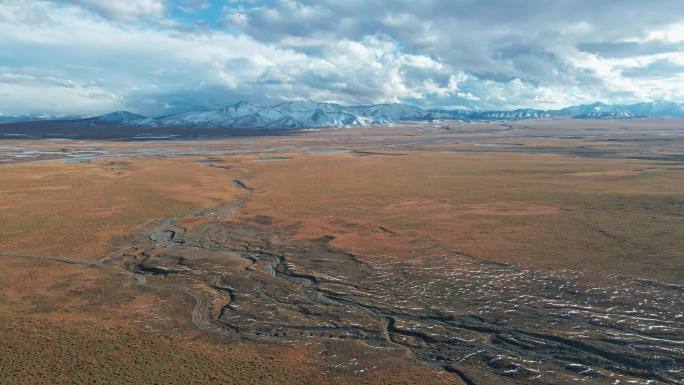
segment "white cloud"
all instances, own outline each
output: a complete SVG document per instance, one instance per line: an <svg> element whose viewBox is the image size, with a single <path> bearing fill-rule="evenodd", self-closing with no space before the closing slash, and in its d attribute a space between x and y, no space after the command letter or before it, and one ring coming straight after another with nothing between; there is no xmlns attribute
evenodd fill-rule
<svg viewBox="0 0 684 385"><path fill-rule="evenodd" d="M15 23L36 24L50 21L50 19L46 13L38 6L28 0L0 0L0 22L9 23Z"/></svg>
<svg viewBox="0 0 684 385"><path fill-rule="evenodd" d="M86 114L101 111L121 102L122 96L106 89L94 82L85 82L51 76L39 76L4 72L0 77L0 101L3 105L3 113L7 115L20 114L27 112L36 112L58 114ZM35 111L26 108L29 106L41 106Z"/></svg>
<svg viewBox="0 0 684 385"><path fill-rule="evenodd" d="M68 2L80 5L92 10L104 16L116 19L129 20L133 20L143 18L159 18L163 17L166 9L165 1L161 0L71 0L66 0Z"/></svg>
<svg viewBox="0 0 684 385"><path fill-rule="evenodd" d="M181 11L189 13L195 12L199 10L207 9L210 5L210 0L185 0L180 3L178 7Z"/></svg>
<svg viewBox="0 0 684 385"><path fill-rule="evenodd" d="M592 3L591 13L575 2L559 0L554 6L540 7L538 0L521 1L518 7L508 7L492 0L456 2L446 9L441 1L374 3L295 0L277 0L269 5L252 1L227 2L218 27L199 31L169 17L169 3L159 0L71 0L64 2L0 0L0 49L5 66L0 72L0 112L98 113L121 109L150 114L205 107L214 107L244 99L265 103L296 99L309 99L347 104L390 102L409 102L431 107L464 106L481 108L556 107L598 100L622 102L650 98L684 99L684 83L680 68L684 63L680 21L684 15L675 9L677 2L663 1L660 12L651 12L637 0L618 8L613 2ZM206 0L189 0L172 6L186 7L184 17L208 6Z"/></svg>
<svg viewBox="0 0 684 385"><path fill-rule="evenodd" d="M499 106L525 104L532 105L550 94L546 90L573 92L573 97L559 97L558 100L583 99L624 100L634 101L652 94L665 94L672 98L682 98L683 92L673 91L672 82L683 88L677 73L661 81L630 78L621 71L623 66L597 53L580 51L579 46L634 42L638 47L613 45L613 49L625 52L636 48L646 51L661 51L680 57L684 48L683 37L684 13L680 0L664 0L655 7L651 3L635 0L598 2L590 0L560 0L550 4L541 0L530 0L512 3L489 0L451 2L448 7L438 0L415 2L341 2L330 0L276 0L268 7L241 9L243 31L258 40L286 44L296 39L301 41L318 40L320 45L342 40L361 41L367 37L380 35L397 42L403 49L427 57L452 71L463 71L481 79L480 89L489 89L489 84L498 84L492 90L514 86L516 80L533 88L540 88L540 96L524 101L514 99L515 89L482 100L499 101ZM313 6L316 17L308 17L314 12L301 12Z"/></svg>
<svg viewBox="0 0 684 385"><path fill-rule="evenodd" d="M18 109L30 99L30 93L35 92L37 97L30 107L40 111L60 109L64 112L76 113L85 108L90 112L99 107L103 111L124 108L151 113L161 105L178 104L196 98L204 103L223 104L238 98L265 99L264 94L277 99L312 99L351 104L356 103L388 102L446 94L456 91L457 82L442 64L426 56L400 53L394 41L369 36L361 41L342 40L325 46L318 46L309 54L289 48L256 41L248 36L217 32L212 34L196 35L114 23L102 18L90 17L77 8L53 7L48 10L57 22L39 27L24 25L0 25L0 47L9 51L19 48L27 53L21 58L35 66L50 68L61 79L98 80L97 101L87 105L82 99L87 91L70 91L67 98L55 98L47 103L37 95L41 90L37 83L18 89L7 86L8 79L0 77L0 84L5 84L6 93L0 96L0 104L4 108ZM32 81L41 82L55 94L59 88L50 79L43 77ZM10 93L12 88L26 97L16 98Z"/></svg>

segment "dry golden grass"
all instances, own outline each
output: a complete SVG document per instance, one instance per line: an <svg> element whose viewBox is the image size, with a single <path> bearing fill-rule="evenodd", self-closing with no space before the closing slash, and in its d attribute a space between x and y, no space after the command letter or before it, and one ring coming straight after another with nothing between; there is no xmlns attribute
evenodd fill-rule
<svg viewBox="0 0 684 385"><path fill-rule="evenodd" d="M274 217L274 223L284 226L297 225L299 237L316 237L328 234L337 237L332 245L363 254L409 257L434 241L446 247L490 259L510 261L543 268L565 268L623 273L684 283L684 201L684 173L668 165L655 162L590 158L581 159L552 155L503 154L461 155L451 153L403 152L401 156L302 155L288 161L255 164L251 185L257 189L241 213L245 218L260 215Z"/></svg>
<svg viewBox="0 0 684 385"><path fill-rule="evenodd" d="M300 239L334 235L333 246L371 259L406 258L453 249L486 258L551 269L565 268L627 274L678 283L684 282L684 175L675 163L506 153L459 154L454 152L381 150L392 155L308 154L294 150L303 138L262 138L244 147L263 148L280 143L292 152L277 155L293 159L270 162L252 162L271 153L228 156L216 168L193 158L117 158L85 164L35 163L0 165L0 253L50 255L91 260L127 245L123 237L153 221L232 201L245 192L233 186L233 179L250 174L246 184L255 189L234 219L257 220L264 226L290 227ZM190 322L191 297L165 298L152 290L136 288L134 279L118 270L93 268L39 260L4 257L0 261L0 339L0 383L236 383L284 384L291 383L444 383L456 381L454 376L442 376L437 369L407 365L401 356L370 373L331 372L313 347L300 344L290 347L242 342L221 343L199 333ZM389 135L399 138L417 133L384 128L362 131L375 141ZM346 134L339 130L305 138L312 144L334 143ZM192 218L177 222L190 227L200 219ZM211 146L243 146L218 141ZM141 144L116 144L130 149ZM540 142L527 145L566 145Z"/></svg>
<svg viewBox="0 0 684 385"><path fill-rule="evenodd" d="M0 338L4 339L0 347L0 383L7 384L183 384L331 384L461 384L448 374L428 368L391 364L370 374L331 373L328 368L317 363L309 349L301 347L287 347L241 342L218 344L201 339L191 341L164 336L154 337L136 330L122 329L112 332L99 330L93 325L60 324L28 319L0 319Z"/></svg>
<svg viewBox="0 0 684 385"><path fill-rule="evenodd" d="M370 373L336 370L321 361L317 354L323 347L300 343L291 347L252 342L218 341L202 334L191 324L190 311L194 304L190 296L164 296L154 290L137 288L133 276L115 267L91 267L39 259L1 257L0 262L0 340L0 383L15 384L281 384L285 383L324 384L332 382L343 384L443 383L460 384L454 377L434 368L406 364L403 357L391 358L381 351L386 366ZM208 167L192 158L172 159L134 159L104 160L88 164L36 163L3 166L0 181L3 198L0 210L0 249L2 253L59 256L90 260L127 244L122 238L151 221L190 213L200 208L213 207L231 201L244 192L233 186L233 179L245 174L241 158L230 161L233 168ZM191 226L190 219L181 222Z"/></svg>
<svg viewBox="0 0 684 385"><path fill-rule="evenodd" d="M186 213L197 208L212 207L232 200L239 191L232 184L232 179L239 175L239 171L208 167L188 159L125 159L83 164L44 163L20 164L0 166L0 250L5 253L62 256L86 260L94 259L114 250L112 242L153 220Z"/></svg>

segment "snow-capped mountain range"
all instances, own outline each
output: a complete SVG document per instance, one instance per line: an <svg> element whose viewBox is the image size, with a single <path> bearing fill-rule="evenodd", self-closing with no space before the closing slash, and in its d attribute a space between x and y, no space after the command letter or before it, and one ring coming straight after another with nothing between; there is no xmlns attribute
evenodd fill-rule
<svg viewBox="0 0 684 385"><path fill-rule="evenodd" d="M251 129L288 129L324 127L346 127L388 124L401 121L422 121L440 119L479 120L513 120L543 118L613 119L622 118L662 118L667 117L684 118L684 106L673 102L647 102L628 105L613 105L598 103L574 106L558 110L521 109L509 111L439 110L427 110L405 104L383 104L367 106L344 106L336 104L304 101L282 103L272 106L262 106L247 102L240 102L223 108L181 113L152 118L124 111L114 112L90 118L67 120L72 124L95 126L113 126L163 128L228 128Z"/></svg>
<svg viewBox="0 0 684 385"><path fill-rule="evenodd" d="M115 112L89 119L96 124L116 124L132 126L155 127L189 127L244 128L261 129L276 128L335 127L365 126L375 124L387 124L393 122L405 120L425 120L430 119L430 112L416 107L398 104L388 104L368 106L354 106L350 107L329 103L321 103L304 101L282 103L274 106L262 106L247 102L242 102L219 109L187 112L153 118L149 118L124 111Z"/></svg>
<svg viewBox="0 0 684 385"><path fill-rule="evenodd" d="M22 122L29 121L54 120L69 120L78 119L83 116L68 115L58 114L60 115L50 114L27 114L11 115L7 115L0 113L0 123Z"/></svg>

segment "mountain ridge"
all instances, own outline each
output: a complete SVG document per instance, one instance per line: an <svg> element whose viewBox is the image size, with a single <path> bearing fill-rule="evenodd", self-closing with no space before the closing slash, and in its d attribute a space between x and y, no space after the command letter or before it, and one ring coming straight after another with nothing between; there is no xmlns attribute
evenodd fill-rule
<svg viewBox="0 0 684 385"><path fill-rule="evenodd" d="M480 111L474 110L453 110L423 109L415 106L397 103L353 106L307 101L284 102L271 106L265 106L243 101L222 108L192 111L155 117L147 117L126 111L117 111L102 115L79 119L70 118L68 121L91 126L117 126L162 128L166 127L181 128L229 128L252 129L287 129L333 127L349 127L375 125L384 125L402 121L422 121L442 119L471 120L514 120L548 118L601 119L647 118L684 118L684 105L669 101L645 102L630 104L608 104L599 102L572 106L555 110L528 109ZM9 119L14 124L18 121Z"/></svg>

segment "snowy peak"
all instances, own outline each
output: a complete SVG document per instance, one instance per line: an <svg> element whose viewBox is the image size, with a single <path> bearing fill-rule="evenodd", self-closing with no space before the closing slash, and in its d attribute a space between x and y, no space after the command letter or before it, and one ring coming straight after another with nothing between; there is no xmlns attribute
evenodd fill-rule
<svg viewBox="0 0 684 385"><path fill-rule="evenodd" d="M518 109L511 111L491 111L479 113L474 115L475 118L485 120L508 120L529 119L549 117L551 115L547 112L542 110L528 109Z"/></svg>
<svg viewBox="0 0 684 385"><path fill-rule="evenodd" d="M61 120L78 120L83 118L79 115L51 114L35 114L27 113L16 115L9 115L0 113L0 123L14 123L25 122L38 121Z"/></svg>
<svg viewBox="0 0 684 385"><path fill-rule="evenodd" d="M255 113L264 108L260 106L249 102L242 101L235 104L236 105L228 106L223 109L226 115L236 117L248 115Z"/></svg>
<svg viewBox="0 0 684 385"><path fill-rule="evenodd" d="M93 118L91 119L98 123L124 124L129 124L140 121L146 119L146 117L126 111L116 111Z"/></svg>
<svg viewBox="0 0 684 385"><path fill-rule="evenodd" d="M433 118L454 118L484 120L510 120L531 119L553 117L561 117L579 119L616 119L639 118L684 118L684 106L673 102L645 102L628 105L617 104L613 105L600 102L573 106L557 110L521 109L509 111L432 111Z"/></svg>
<svg viewBox="0 0 684 385"><path fill-rule="evenodd" d="M573 106L557 110L522 109L503 111L452 110L426 110L413 106L401 104L385 104L358 106L343 106L338 104L307 101L290 101L271 106L263 106L247 102L241 102L221 108L198 111L193 111L151 118L125 111L118 111L95 117L84 119L73 119L69 122L81 122L90 126L116 126L168 128L267 129L288 129L330 127L349 127L388 124L401 121L422 121L438 119L476 120L514 120L556 117L561 118L594 119L657 118L684 118L684 107L678 103L662 101L646 102L627 105L596 103ZM0 114L0 122L13 119L3 119Z"/></svg>
<svg viewBox="0 0 684 385"><path fill-rule="evenodd" d="M148 118L125 111L115 112L94 118L101 123L157 127L269 129L282 128L289 129L327 127L346 127L375 125L403 121L420 121L436 119L507 120L535 119L553 117L561 117L583 119L610 119L672 117L684 117L684 108L675 102L646 102L629 105L612 105L599 102L574 106L558 110L522 109L503 111L437 110L424 110L418 107L401 104L385 104L358 106L343 106L338 104L307 101L290 101L271 106L262 106L248 102L240 102L219 109L187 112L155 118Z"/></svg>
<svg viewBox="0 0 684 385"><path fill-rule="evenodd" d="M308 101L296 101L292 102L285 102L269 108L274 111L281 113L290 113L305 112L318 111L331 112L340 111L345 109L345 107L336 104L328 103L323 103Z"/></svg>
<svg viewBox="0 0 684 385"><path fill-rule="evenodd" d="M684 117L684 107L681 105L673 102L661 101L656 102L646 102L638 103L626 106L627 108L634 116L647 118L650 117Z"/></svg>
<svg viewBox="0 0 684 385"><path fill-rule="evenodd" d="M430 113L420 108L398 104L390 104L348 107L331 103L323 103L308 101L294 101L281 103L273 106L261 106L247 102L242 102L216 110L195 111L165 116L155 119L130 120L131 124L149 126L238 128L286 128L363 126L373 124L383 124L403 120L425 120L430 118Z"/></svg>
<svg viewBox="0 0 684 385"><path fill-rule="evenodd" d="M570 116L576 118L622 118L633 117L633 114L623 107L619 105L610 105L599 102L590 104L574 106L559 110L560 115L565 116Z"/></svg>
<svg viewBox="0 0 684 385"><path fill-rule="evenodd" d="M626 105L611 105L603 103L595 103L570 107L558 111L560 115L569 116L576 118L653 118L676 117L684 117L684 108L679 104L671 102L658 101L660 102L644 102Z"/></svg>
<svg viewBox="0 0 684 385"><path fill-rule="evenodd" d="M417 107L400 104L380 104L378 105L349 107L348 109L350 112L364 117L380 119L390 122L394 121L409 120L425 120L431 117L430 112L421 109Z"/></svg>

